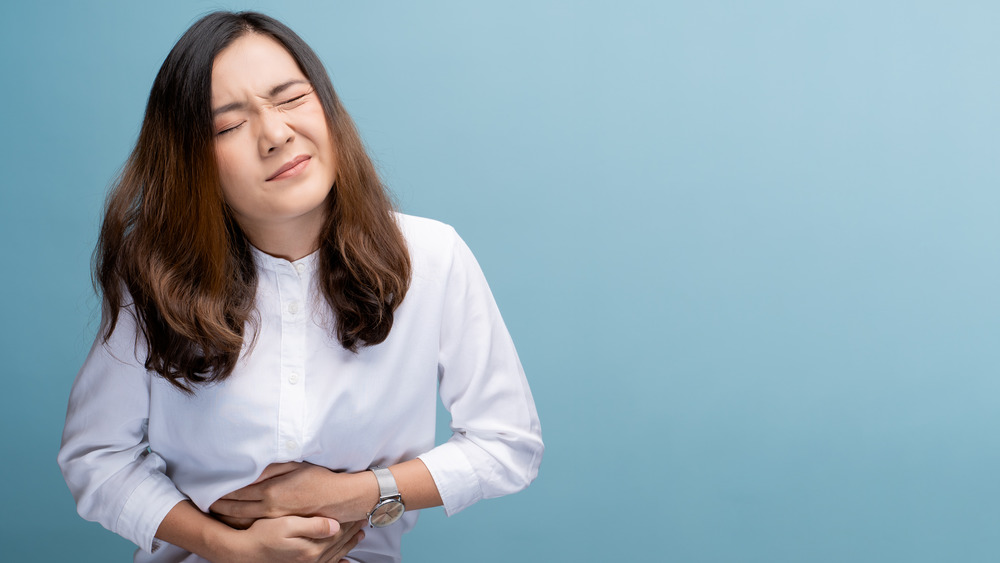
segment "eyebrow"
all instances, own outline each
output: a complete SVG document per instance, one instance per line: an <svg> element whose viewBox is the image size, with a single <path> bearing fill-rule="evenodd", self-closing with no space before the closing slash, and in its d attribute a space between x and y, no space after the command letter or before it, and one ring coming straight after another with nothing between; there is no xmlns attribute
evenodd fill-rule
<svg viewBox="0 0 1000 563"><path fill-rule="evenodd" d="M309 80L297 79L293 79L280 84L272 88L268 93L268 98L273 98L292 86L299 84L309 84ZM235 110L243 109L247 106L245 102L231 102L233 103L226 104L217 108L213 109L213 117L223 113Z"/></svg>

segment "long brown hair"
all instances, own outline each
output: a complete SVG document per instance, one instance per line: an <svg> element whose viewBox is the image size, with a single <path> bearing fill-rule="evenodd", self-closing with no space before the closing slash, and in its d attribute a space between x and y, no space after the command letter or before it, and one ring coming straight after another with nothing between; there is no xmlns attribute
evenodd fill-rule
<svg viewBox="0 0 1000 563"><path fill-rule="evenodd" d="M195 384L222 380L231 375L249 332L253 331L257 275L250 244L223 198L214 151L211 106L211 71L216 55L238 38L251 32L269 36L284 46L311 83L320 100L336 147L336 178L328 202L327 219L319 243L319 286L335 315L335 336L346 349L356 352L360 346L377 344L388 338L394 314L409 288L411 267L405 241L394 218L393 207L353 123L340 102L318 56L290 28L257 12L214 12L194 23L171 50L154 80L137 143L110 192L95 256L94 275L103 297L105 341L112 336L121 308L131 309L147 348L145 366L184 391L193 392Z"/></svg>

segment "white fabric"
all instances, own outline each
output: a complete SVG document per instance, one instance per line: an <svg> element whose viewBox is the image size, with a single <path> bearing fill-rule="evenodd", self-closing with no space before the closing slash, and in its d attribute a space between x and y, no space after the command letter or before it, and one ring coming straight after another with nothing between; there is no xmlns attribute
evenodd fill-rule
<svg viewBox="0 0 1000 563"><path fill-rule="evenodd" d="M312 282L318 260L316 253L293 263L256 251L259 279L257 302L260 328L252 351L242 356L233 375L222 383L201 388L188 397L143 368L144 347L131 314L124 311L107 346L98 338L76 380L70 398L59 462L83 518L97 522L141 546L134 560L148 562L203 561L153 537L163 517L178 502L188 497L203 511L222 495L253 482L269 463L302 460L340 471L357 471L420 457L428 468L442 496L446 513L452 515L480 499L512 493L526 487L536 476L543 449L537 413L517 354L476 260L452 228L432 220L397 215L414 265L412 282L387 341L354 354L343 349L332 335L332 312ZM366 538L350 556L362 562L400 561L400 536L415 524L416 512L407 512L400 523L381 529L366 529ZM452 417L453 438L434 448L437 391Z"/></svg>

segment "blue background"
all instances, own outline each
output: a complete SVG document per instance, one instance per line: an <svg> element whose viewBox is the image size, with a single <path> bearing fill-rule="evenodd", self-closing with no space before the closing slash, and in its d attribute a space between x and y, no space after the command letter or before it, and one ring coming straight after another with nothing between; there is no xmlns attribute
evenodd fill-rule
<svg viewBox="0 0 1000 563"><path fill-rule="evenodd" d="M0 21L0 154L3 323L0 329L3 363L0 543L6 561L128 561L132 545L78 517L55 462L69 387L96 331L97 307L87 272L106 187L134 143L151 80L171 45L199 15L217 7L261 9L287 22L320 53L403 211L451 222L473 248L487 274L529 374L548 447L539 479L525 493L481 503L454 517L429 509L403 547L408 561L662 560L688 562L996 561L1000 553L1000 384L998 380L1000 181L1000 5L991 1L631 2L173 2L11 2Z"/></svg>

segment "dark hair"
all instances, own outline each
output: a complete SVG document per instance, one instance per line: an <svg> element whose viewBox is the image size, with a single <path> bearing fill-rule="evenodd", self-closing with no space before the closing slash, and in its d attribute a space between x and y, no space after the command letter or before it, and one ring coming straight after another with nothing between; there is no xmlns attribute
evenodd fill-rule
<svg viewBox="0 0 1000 563"><path fill-rule="evenodd" d="M335 333L340 343L351 351L386 340L392 325L394 312L404 298L410 282L411 267L405 241L394 218L393 207L353 123L339 101L320 59L304 41L285 25L267 16L252 12L214 12L200 19L183 34L166 58L153 83L137 143L109 193L95 257L94 275L103 297L105 342L114 331L120 310L131 302L138 327L147 345L146 367L189 393L195 384L222 380L231 375L254 317L257 276L250 244L223 198L215 156L211 98L212 66L217 55L238 38L251 33L266 35L283 45L312 84L325 113L336 152L336 177L328 201L327 220L319 241L319 285L336 318Z"/></svg>

